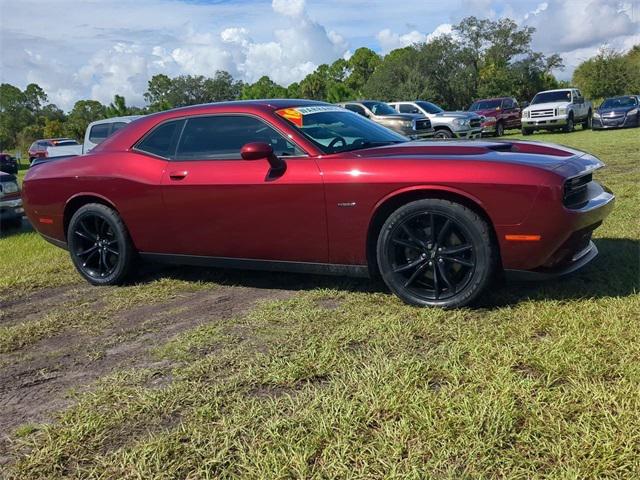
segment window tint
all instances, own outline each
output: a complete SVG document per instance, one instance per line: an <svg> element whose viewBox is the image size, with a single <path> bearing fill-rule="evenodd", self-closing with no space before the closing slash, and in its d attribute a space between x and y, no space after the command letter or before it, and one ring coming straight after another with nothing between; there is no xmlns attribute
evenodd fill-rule
<svg viewBox="0 0 640 480"><path fill-rule="evenodd" d="M400 113L421 114L420 110L416 107L414 105L408 104L400 104L399 107L399 111Z"/></svg>
<svg viewBox="0 0 640 480"><path fill-rule="evenodd" d="M514 103L512 99L504 99L502 104L502 108L505 109L510 109L514 108Z"/></svg>
<svg viewBox="0 0 640 480"><path fill-rule="evenodd" d="M108 122L103 124L99 124L95 125L91 128L89 136L89 140L93 143L98 144L107 138L109 134L109 126Z"/></svg>
<svg viewBox="0 0 640 480"><path fill-rule="evenodd" d="M175 143L185 120L176 120L164 123L154 129L146 136L142 140L136 147L139 150L166 158L171 158L175 151Z"/></svg>
<svg viewBox="0 0 640 480"><path fill-rule="evenodd" d="M346 104L345 107L346 109L364 116L366 116L366 113L363 107L360 106L355 104Z"/></svg>
<svg viewBox="0 0 640 480"><path fill-rule="evenodd" d="M252 142L263 142L271 145L275 154L279 156L295 156L305 154L273 128L255 117L236 115L220 115L205 117L195 117L188 119L180 140L177 151L176 160L229 159L241 159L240 150L246 144Z"/></svg>
<svg viewBox="0 0 640 480"><path fill-rule="evenodd" d="M128 124L124 122L114 122L112 125L111 133L114 133Z"/></svg>

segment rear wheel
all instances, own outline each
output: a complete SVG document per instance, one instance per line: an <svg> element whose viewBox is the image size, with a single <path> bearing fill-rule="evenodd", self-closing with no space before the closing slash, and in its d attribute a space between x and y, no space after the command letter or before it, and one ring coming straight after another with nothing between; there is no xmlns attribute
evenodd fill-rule
<svg viewBox="0 0 640 480"><path fill-rule="evenodd" d="M95 285L113 285L122 283L126 279L134 254L132 244L125 226L118 214L112 209L104 205L95 203L85 205L77 210L70 221L67 234L67 241L71 258L77 270L86 280Z"/></svg>
<svg viewBox="0 0 640 480"><path fill-rule="evenodd" d="M461 204L439 199L426 199L412 202L401 207L390 216L382 227L377 246L377 258L381 274L388 287L406 303L421 306L434 306L453 308L467 305L476 299L490 282L496 265L496 253L487 223L474 212Z"/></svg>
<svg viewBox="0 0 640 480"><path fill-rule="evenodd" d="M440 129L436 131L433 137L433 138L442 139L449 139L453 137L453 135L449 130L445 129Z"/></svg>

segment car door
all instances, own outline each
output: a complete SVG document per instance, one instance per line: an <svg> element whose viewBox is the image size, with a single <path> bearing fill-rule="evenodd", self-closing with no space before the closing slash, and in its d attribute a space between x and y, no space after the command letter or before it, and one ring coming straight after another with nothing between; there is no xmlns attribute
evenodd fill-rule
<svg viewBox="0 0 640 480"><path fill-rule="evenodd" d="M326 218L323 187L317 163L290 140L262 119L252 115L218 114L191 117L184 120L175 155L171 158L162 180L163 199L166 211L167 246L171 253L204 256L309 262L326 262L328 257ZM263 142L271 144L275 153L286 160L286 171L277 175L270 175L270 165L267 159L250 161L241 159L240 148L249 142Z"/></svg>

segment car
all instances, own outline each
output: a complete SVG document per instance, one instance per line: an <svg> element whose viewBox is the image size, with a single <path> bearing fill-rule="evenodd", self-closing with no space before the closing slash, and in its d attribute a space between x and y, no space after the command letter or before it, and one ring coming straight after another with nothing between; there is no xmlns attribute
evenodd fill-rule
<svg viewBox="0 0 640 480"><path fill-rule="evenodd" d="M571 88L542 91L536 94L528 107L522 110L522 135L529 135L538 130L556 130L561 129L566 132L572 132L576 124L581 123L584 129L590 129L592 121L592 105L590 101L585 100L579 89Z"/></svg>
<svg viewBox="0 0 640 480"><path fill-rule="evenodd" d="M595 130L630 127L636 127L640 126L640 97L631 95L608 98L603 101L603 103L593 112L592 129Z"/></svg>
<svg viewBox="0 0 640 480"><path fill-rule="evenodd" d="M34 141L28 150L29 161L32 165L34 161L56 157L82 154L82 147L76 140L68 138L55 138L53 139L43 139Z"/></svg>
<svg viewBox="0 0 640 480"><path fill-rule="evenodd" d="M86 127L83 145L80 145L74 140L67 144L65 142L56 146L44 146L42 151L38 152L37 156L31 161L30 165L33 166L53 160L58 160L72 156L82 155L83 153L87 153L93 148L121 128L140 117L140 115L132 115L98 120L91 123Z"/></svg>
<svg viewBox="0 0 640 480"><path fill-rule="evenodd" d="M115 133L87 154L41 165L28 171L22 189L28 219L45 239L69 251L71 260L82 277L95 286L125 283L135 259L201 266L381 277L392 292L409 304L450 308L471 304L485 292L498 272L521 278L552 278L576 271L598 255L590 236L612 210L616 197L592 177L603 164L594 156L570 148L527 141L413 141L344 108L322 102L289 99L225 102L186 107L145 116Z"/></svg>
<svg viewBox="0 0 640 480"><path fill-rule="evenodd" d="M435 131L434 138L443 139L455 138L462 139L476 139L481 137L483 129L482 126L483 118L472 112L461 112L445 111L438 106L430 102L418 100L416 101L389 102L389 104L397 111L403 113L421 114L427 116L430 120Z"/></svg>
<svg viewBox="0 0 640 480"><path fill-rule="evenodd" d="M363 100L365 101L354 101L338 103L337 105L367 118L375 122L410 138L419 139L423 139L432 137L434 133L430 120L422 114L400 114L387 104L379 101Z"/></svg>
<svg viewBox="0 0 640 480"><path fill-rule="evenodd" d="M19 166L17 159L11 155L7 153L0 153L0 171L11 174L17 174Z"/></svg>
<svg viewBox="0 0 640 480"><path fill-rule="evenodd" d="M512 97L501 97L496 98L476 100L469 108L470 111L485 117L484 121L482 124L483 134L493 134L498 137L502 136L507 129L521 129L520 109L517 100Z"/></svg>
<svg viewBox="0 0 640 480"><path fill-rule="evenodd" d="M0 227L3 225L11 225L18 226L22 223L22 219L24 212L20 189L19 185L15 176L11 174L5 173L0 171Z"/></svg>

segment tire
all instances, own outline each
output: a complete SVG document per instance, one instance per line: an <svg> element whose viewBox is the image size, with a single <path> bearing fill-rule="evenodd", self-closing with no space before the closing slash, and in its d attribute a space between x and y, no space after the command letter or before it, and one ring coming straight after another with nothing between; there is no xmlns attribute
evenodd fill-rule
<svg viewBox="0 0 640 480"><path fill-rule="evenodd" d="M528 128L524 128L524 126L521 131L522 135L527 136L532 134L533 132L533 130Z"/></svg>
<svg viewBox="0 0 640 480"><path fill-rule="evenodd" d="M445 129L439 129L434 133L433 138L440 139L450 139L454 136L453 135L449 130Z"/></svg>
<svg viewBox="0 0 640 480"><path fill-rule="evenodd" d="M102 204L91 203L80 207L71 218L67 232L67 242L71 258L78 272L90 283L94 285L116 285L121 284L125 281L134 258L135 253L126 227L117 212Z"/></svg>
<svg viewBox="0 0 640 480"><path fill-rule="evenodd" d="M563 131L567 133L569 133L573 131L574 129L574 123L573 114L570 114L567 120L567 124L563 127Z"/></svg>
<svg viewBox="0 0 640 480"><path fill-rule="evenodd" d="M502 121L500 121L496 124L496 128L495 135L496 137L500 137L503 136L504 132L504 125Z"/></svg>
<svg viewBox="0 0 640 480"><path fill-rule="evenodd" d="M390 290L406 303L422 307L431 306L451 308L463 307L473 302L491 282L497 263L497 250L493 243L489 225L473 211L458 203L440 199L425 199L409 203L399 208L388 217L379 234L376 253L381 276Z"/></svg>
<svg viewBox="0 0 640 480"><path fill-rule="evenodd" d="M582 123L582 129L584 130L588 130L592 129L592 112L590 109L586 118Z"/></svg>

